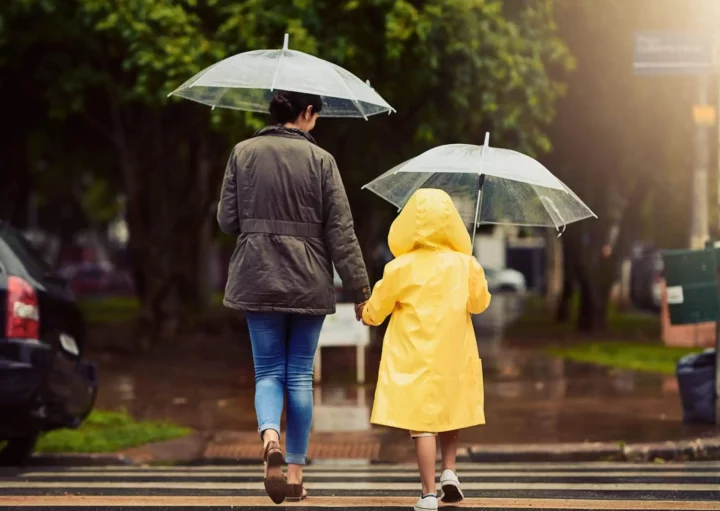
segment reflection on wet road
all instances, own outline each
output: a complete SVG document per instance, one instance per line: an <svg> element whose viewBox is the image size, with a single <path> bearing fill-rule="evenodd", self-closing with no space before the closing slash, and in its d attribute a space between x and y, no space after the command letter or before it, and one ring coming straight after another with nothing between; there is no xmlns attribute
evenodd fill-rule
<svg viewBox="0 0 720 511"><path fill-rule="evenodd" d="M679 397L674 377L613 370L545 357L532 350L511 348L504 343L503 329L521 313L521 299L510 296L496 297L488 313L477 318L475 323L485 376L487 426L466 431L463 440L475 443L542 443L592 441L657 441L684 438L707 434L708 428L689 428L682 425ZM98 408L127 408L133 415L143 418L166 419L204 431L253 431L256 427L253 405L253 387L249 348L245 345L233 354L159 364L155 361L134 361L130 370L124 362L100 359L102 382ZM319 432L368 431L374 388L334 382L332 378L316 388L314 431ZM354 367L354 349L323 352L328 368ZM368 365L377 364L377 355L368 357ZM369 367L369 382L377 374Z"/></svg>

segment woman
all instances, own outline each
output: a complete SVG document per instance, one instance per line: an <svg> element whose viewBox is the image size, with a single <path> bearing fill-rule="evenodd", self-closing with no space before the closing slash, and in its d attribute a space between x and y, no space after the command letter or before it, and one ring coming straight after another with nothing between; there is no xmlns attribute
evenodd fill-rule
<svg viewBox="0 0 720 511"><path fill-rule="evenodd" d="M358 320L370 293L367 273L355 234L349 204L335 160L329 153L318 147L310 133L323 106L319 96L284 91L275 96L270 105L270 113L277 124L263 129L234 148L226 169L218 212L218 222L224 232L238 238L230 264L224 300L225 307L246 311L255 367L255 406L264 449L266 492L276 504L304 499L307 495L302 485L302 469L305 464L313 411L313 365L320 332L326 315L335 313L335 292L333 282L333 262L346 289L353 294ZM282 471L283 455L279 446L280 422L286 392L287 396L287 480Z"/></svg>

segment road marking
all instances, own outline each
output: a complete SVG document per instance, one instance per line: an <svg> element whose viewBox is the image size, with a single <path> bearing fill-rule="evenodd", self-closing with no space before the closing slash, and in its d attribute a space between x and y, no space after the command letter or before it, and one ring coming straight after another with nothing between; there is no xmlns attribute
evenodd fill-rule
<svg viewBox="0 0 720 511"><path fill-rule="evenodd" d="M558 490L577 491L581 490L614 491L714 491L720 492L720 484L675 484L653 483L540 483L526 482L522 483L490 482L484 483L470 482L462 484L463 490ZM41 482L31 481L5 481L0 481L0 488L15 488L19 489L36 488L65 488L86 489L95 488L140 489L160 488L165 489L228 490L264 490L264 485L260 482L199 482L195 481L177 482L116 482L112 481L92 482L62 481ZM307 489L338 490L344 491L361 490L378 490L378 483L351 481L343 482L326 482L306 483ZM412 491L418 488L418 483L398 482L392 484L392 490Z"/></svg>
<svg viewBox="0 0 720 511"><path fill-rule="evenodd" d="M13 507L90 507L149 506L176 507L221 507L244 508L270 505L270 500L266 497L96 497L70 495L57 497L3 497L2 505ZM720 502L657 501L639 500L596 500L574 499L512 499L472 498L452 507L476 509L515 509L612 510L641 510L664 511L678 510L709 511L720 510ZM299 504L284 503L288 507L339 507L343 508L398 507L411 505L414 500L410 497L312 497Z"/></svg>
<svg viewBox="0 0 720 511"><path fill-rule="evenodd" d="M582 477L593 478L615 478L630 477L634 478L651 477L686 478L706 478L717 477L720 485L720 471L714 472L654 471L612 472L580 472L576 471L554 472L547 472L543 471L531 472L496 471L497 472L474 471L470 472L458 471L461 479L476 478L530 477L535 478L578 478ZM262 478L262 467L258 467L251 470L237 470L215 471L205 473L189 472L165 471L158 470L149 472L131 470L125 471L115 471L107 473L94 473L86 471L58 472L24 472L19 476L28 478L51 477L60 479L69 478L131 478L148 477L185 479L186 478L200 478L255 477ZM376 471L336 472L304 471L308 477L324 479L329 478L396 478L419 477L417 470L413 471L388 471L382 472Z"/></svg>
<svg viewBox="0 0 720 511"><path fill-rule="evenodd" d="M573 470L580 469L632 471L639 470L658 471L691 469L715 469L720 470L720 461L714 462L658 463L644 464L638 464L623 462L614 463L600 462L557 463L461 463L457 465L458 471L466 470L471 471L525 470L532 471L545 469L556 470ZM187 472L209 472L235 470L255 470L262 467L262 462L258 460L258 464L250 464L202 466L116 466L94 467L73 467L72 471L93 472L108 472L133 470ZM377 464L354 464L349 467L345 460L335 461L328 460L309 465L303 470L307 473L318 471L325 471L336 467L348 472L362 471L417 470L417 466L411 463L395 465ZM47 467L38 467L44 471Z"/></svg>

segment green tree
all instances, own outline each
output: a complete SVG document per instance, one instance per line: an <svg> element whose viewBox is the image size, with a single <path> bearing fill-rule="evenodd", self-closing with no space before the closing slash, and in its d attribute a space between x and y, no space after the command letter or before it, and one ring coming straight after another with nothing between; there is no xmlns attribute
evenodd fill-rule
<svg viewBox="0 0 720 511"><path fill-rule="evenodd" d="M362 79L367 79L398 110L396 115L372 118L369 122L326 120L319 123L315 133L320 143L337 157L356 216L359 239L366 250L386 235L393 209L377 197L360 189L367 181L396 164L437 144L462 142L481 144L486 130L493 132L493 143L540 155L551 147L545 130L554 118L556 101L564 92L563 78L574 62L558 35L554 15L554 2L548 0L505 2L498 0L430 0L422 1L388 0L298 1L255 0L235 3L222 33L234 35L234 30L266 34L256 39L248 38L248 45L277 47L284 31L290 32L292 48L315 53L350 69Z"/></svg>
<svg viewBox="0 0 720 511"><path fill-rule="evenodd" d="M278 47L284 32L291 33L291 46L339 63L373 84L397 109L399 114L363 121L321 121L317 132L319 143L337 155L356 214L361 239L367 245L379 236L390 209L371 194L359 191L359 186L392 165L438 143L482 141L485 130L492 129L496 143L538 154L551 148L545 129L554 117L554 104L563 91L561 77L573 62L557 34L552 0L520 0L512 3L495 0L247 0L236 2L181 0L120 0L11 0L0 7L5 28L0 52L35 85L30 94L74 132L57 134L55 150L71 140L79 149L66 154L67 168L85 170L99 166L97 182L115 184L126 197L135 280L143 306L143 347L149 347L154 339L172 335L189 309L203 304L203 256L210 242L213 203L231 141L242 139L265 120L248 114L229 113L166 97L171 90L204 67L228 55L262 47ZM19 44L38 58L18 62L10 48ZM90 146L76 140L87 134ZM31 126L43 133L42 121Z"/></svg>

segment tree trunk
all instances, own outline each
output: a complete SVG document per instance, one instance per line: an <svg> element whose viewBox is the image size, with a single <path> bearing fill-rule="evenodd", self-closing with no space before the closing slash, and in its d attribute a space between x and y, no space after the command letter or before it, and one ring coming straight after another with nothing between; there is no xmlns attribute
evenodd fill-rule
<svg viewBox="0 0 720 511"><path fill-rule="evenodd" d="M578 272L578 278L581 294L580 311L577 326L579 331L588 334L602 333L607 331L607 323L611 291L615 278L615 273L614 269L617 262L614 257L601 257L592 264L583 264Z"/></svg>
<svg viewBox="0 0 720 511"><path fill-rule="evenodd" d="M204 208L200 204L198 213L201 217L197 243L197 260L195 265L197 272L195 280L195 302L198 309L205 309L210 305L212 295L210 265L210 259L212 244L212 224L213 218L210 212L210 208ZM211 177L211 171L212 161L208 152L209 148L204 137L201 141L197 157L197 170L196 174L198 193L203 199L203 203L208 202L205 198L212 194Z"/></svg>
<svg viewBox="0 0 720 511"><path fill-rule="evenodd" d="M546 234L546 252L547 256L546 267L546 283L545 302L547 310L551 311L556 308L559 302L559 298L564 290L563 252L562 244L553 231L548 230Z"/></svg>
<svg viewBox="0 0 720 511"><path fill-rule="evenodd" d="M571 318L571 313L572 299L575 291L576 273L575 254L573 254L574 245L566 238L562 244L562 285L559 300L557 304L556 317L557 321L563 323L569 322Z"/></svg>

